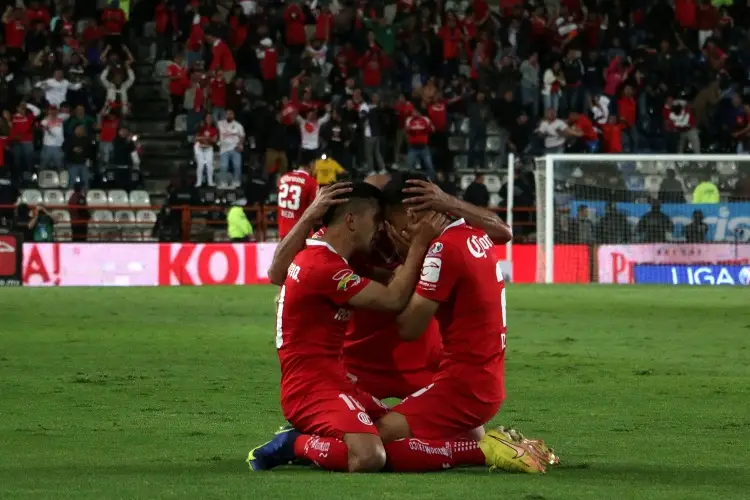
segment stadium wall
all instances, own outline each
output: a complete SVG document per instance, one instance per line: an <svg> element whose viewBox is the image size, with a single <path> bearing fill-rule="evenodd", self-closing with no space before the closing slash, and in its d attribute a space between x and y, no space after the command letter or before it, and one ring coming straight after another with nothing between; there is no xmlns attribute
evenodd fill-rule
<svg viewBox="0 0 750 500"><path fill-rule="evenodd" d="M30 244L23 244L22 279L24 286L170 286L245 285L269 283L267 273L276 247L275 243L230 244L226 243L144 243ZM701 270L701 276L715 276L715 282L721 274L721 265L736 266L727 270L738 283L750 272L743 269L750 266L750 244L644 244L640 245L555 245L555 283L635 283L637 273L641 282L660 282L673 274L671 268L668 272L655 270L635 272L638 265L663 266L720 265L710 273ZM537 246L518 244L512 248L512 276L515 283L534 283L536 279ZM695 270L675 269L681 283L688 283ZM499 259L505 259L506 247L496 247Z"/></svg>

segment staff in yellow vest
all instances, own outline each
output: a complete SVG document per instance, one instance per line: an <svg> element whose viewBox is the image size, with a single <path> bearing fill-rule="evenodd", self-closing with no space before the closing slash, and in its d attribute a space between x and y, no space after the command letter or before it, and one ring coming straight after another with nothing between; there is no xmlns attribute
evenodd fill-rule
<svg viewBox="0 0 750 500"><path fill-rule="evenodd" d="M699 204L716 204L720 202L720 192L718 187L713 183L709 177L707 177L696 186L693 192L693 198L692 203Z"/></svg>
<svg viewBox="0 0 750 500"><path fill-rule="evenodd" d="M313 174L320 186L331 184L337 181L339 176L347 172L338 162L324 154L321 158L314 163Z"/></svg>
<svg viewBox="0 0 750 500"><path fill-rule="evenodd" d="M229 238L234 242L248 242L253 234L253 228L245 213L244 208L247 202L244 198L237 200L232 207L228 210L226 218L227 222L227 229Z"/></svg>

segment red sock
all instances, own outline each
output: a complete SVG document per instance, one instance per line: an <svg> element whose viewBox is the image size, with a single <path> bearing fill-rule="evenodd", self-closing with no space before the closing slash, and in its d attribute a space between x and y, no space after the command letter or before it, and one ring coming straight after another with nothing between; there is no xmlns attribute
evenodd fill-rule
<svg viewBox="0 0 750 500"><path fill-rule="evenodd" d="M478 441L462 440L423 440L411 438L396 441L386 444L385 448L388 460L388 467L394 472L422 472L437 471L460 466L485 465L485 457L478 445Z"/></svg>
<svg viewBox="0 0 750 500"><path fill-rule="evenodd" d="M327 470L342 472L348 472L349 468L348 449L345 443L339 439L309 435L301 435L295 440L294 449L296 457L308 459L320 467Z"/></svg>

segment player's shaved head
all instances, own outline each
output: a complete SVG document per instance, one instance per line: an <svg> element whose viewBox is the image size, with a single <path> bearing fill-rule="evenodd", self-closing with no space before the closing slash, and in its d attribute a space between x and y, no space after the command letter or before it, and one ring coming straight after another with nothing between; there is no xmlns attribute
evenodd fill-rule
<svg viewBox="0 0 750 500"><path fill-rule="evenodd" d="M392 177L390 174L374 174L365 178L364 182L373 185L379 189L383 190L387 184L391 181Z"/></svg>
<svg viewBox="0 0 750 500"><path fill-rule="evenodd" d="M372 184L364 182L352 183L351 191L343 194L339 198L348 198L349 201L343 204L329 208L322 220L323 224L327 227L335 224L343 219L346 214L353 214L362 215L369 209L374 208L376 212L380 212L383 195L381 190Z"/></svg>

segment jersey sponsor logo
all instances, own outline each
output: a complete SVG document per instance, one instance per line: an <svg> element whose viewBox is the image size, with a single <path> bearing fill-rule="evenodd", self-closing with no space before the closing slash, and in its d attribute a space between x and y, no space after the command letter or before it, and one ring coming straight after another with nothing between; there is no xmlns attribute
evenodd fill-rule
<svg viewBox="0 0 750 500"><path fill-rule="evenodd" d="M349 310L344 308L339 308L334 316L334 320L339 321L348 321L350 318L350 312Z"/></svg>
<svg viewBox="0 0 750 500"><path fill-rule="evenodd" d="M365 425L373 425L373 423L371 419L368 414L364 412L360 412L357 416L358 420Z"/></svg>
<svg viewBox="0 0 750 500"><path fill-rule="evenodd" d="M347 269L338 271L333 277L333 280L338 282L337 290L342 291L346 291L353 287L356 287L361 281L361 277L353 272L354 271Z"/></svg>
<svg viewBox="0 0 750 500"><path fill-rule="evenodd" d="M440 242L435 242L429 250L428 252L428 256L432 256L439 255L442 251L444 247L442 243Z"/></svg>
<svg viewBox="0 0 750 500"><path fill-rule="evenodd" d="M437 283L439 279L442 265L442 259L437 257L426 257L424 261L421 273L420 280L426 283Z"/></svg>
<svg viewBox="0 0 750 500"><path fill-rule="evenodd" d="M296 264L293 263L289 266L287 274L288 277L296 282L299 282L299 276L301 269L301 267Z"/></svg>
<svg viewBox="0 0 750 500"><path fill-rule="evenodd" d="M488 249L489 250L494 246L488 235L484 234L482 237L472 236L467 239L467 247L472 256L476 258L486 258Z"/></svg>

